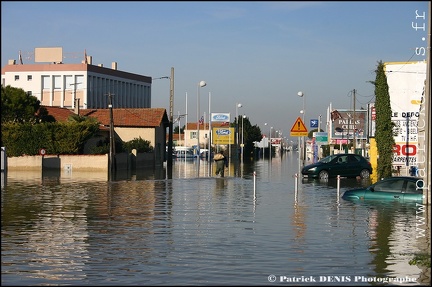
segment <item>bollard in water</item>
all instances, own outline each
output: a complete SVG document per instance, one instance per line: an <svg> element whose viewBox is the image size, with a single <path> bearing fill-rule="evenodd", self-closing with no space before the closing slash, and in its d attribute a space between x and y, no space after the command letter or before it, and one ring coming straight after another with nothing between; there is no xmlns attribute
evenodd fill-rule
<svg viewBox="0 0 432 287"><path fill-rule="evenodd" d="M337 175L337 202L339 202L340 188L340 175Z"/></svg>
<svg viewBox="0 0 432 287"><path fill-rule="evenodd" d="M253 174L253 178L254 188L253 187L254 191L254 200L256 200L256 173L254 170Z"/></svg>
<svg viewBox="0 0 432 287"><path fill-rule="evenodd" d="M297 173L294 175L295 179L295 192L294 196L295 194L295 198L294 200L297 205L297 201L298 195L297 197L298 193L298 175Z"/></svg>

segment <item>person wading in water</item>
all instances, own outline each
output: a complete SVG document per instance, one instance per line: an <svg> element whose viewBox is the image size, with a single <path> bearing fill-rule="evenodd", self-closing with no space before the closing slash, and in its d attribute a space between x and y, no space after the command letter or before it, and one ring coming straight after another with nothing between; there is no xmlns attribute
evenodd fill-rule
<svg viewBox="0 0 432 287"><path fill-rule="evenodd" d="M228 161L226 157L224 155L223 151L221 151L213 157L216 163L216 175L221 175L219 176L224 177L224 173L225 167L228 167Z"/></svg>

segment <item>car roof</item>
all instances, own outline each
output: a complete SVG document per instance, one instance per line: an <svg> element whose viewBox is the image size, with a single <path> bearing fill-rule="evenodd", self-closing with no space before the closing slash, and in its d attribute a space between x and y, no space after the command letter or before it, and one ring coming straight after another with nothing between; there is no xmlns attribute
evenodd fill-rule
<svg viewBox="0 0 432 287"><path fill-rule="evenodd" d="M392 176L394 177L389 177L381 179L380 181L385 180L389 180L404 179L417 181L420 180L424 180L420 177L406 176Z"/></svg>

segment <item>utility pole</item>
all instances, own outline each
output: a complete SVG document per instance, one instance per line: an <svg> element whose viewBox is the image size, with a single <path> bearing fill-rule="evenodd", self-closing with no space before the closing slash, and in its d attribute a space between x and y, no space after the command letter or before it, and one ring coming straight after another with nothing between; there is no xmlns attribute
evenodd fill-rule
<svg viewBox="0 0 432 287"><path fill-rule="evenodd" d="M354 88L353 93L353 111L354 109L353 116L353 125L354 123L353 128L353 144L354 154L356 151L356 133L355 116L355 110L356 94L355 96L356 91Z"/></svg>
<svg viewBox="0 0 432 287"><path fill-rule="evenodd" d="M173 118L174 98L174 67L171 67L170 84L170 101L169 122L169 129L168 150L167 167L169 178L173 177L172 176L172 166L173 160L172 156L173 144Z"/></svg>
<svg viewBox="0 0 432 287"><path fill-rule="evenodd" d="M109 162L109 180L112 181L113 179L113 174L115 166L115 147L114 132L113 119L113 115L112 98L113 94L109 93L108 95L109 99L109 104L108 106L110 110L110 143Z"/></svg>

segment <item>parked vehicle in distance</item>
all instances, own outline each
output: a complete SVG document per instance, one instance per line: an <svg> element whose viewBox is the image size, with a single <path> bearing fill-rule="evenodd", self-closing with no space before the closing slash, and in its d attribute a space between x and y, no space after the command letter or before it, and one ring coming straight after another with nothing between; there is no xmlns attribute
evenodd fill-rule
<svg viewBox="0 0 432 287"><path fill-rule="evenodd" d="M328 156L315 163L304 166L301 171L302 175L311 178L327 179L339 176L344 177L352 177L369 178L372 171L372 167L369 161L361 155L344 153L345 154L336 154Z"/></svg>
<svg viewBox="0 0 432 287"><path fill-rule="evenodd" d="M419 177L401 176L394 177L389 177L375 183L366 188L360 188L348 190L343 193L342 199L351 201L366 200L394 200L402 202L417 202L422 203L423 199L423 179Z"/></svg>
<svg viewBox="0 0 432 287"><path fill-rule="evenodd" d="M180 159L192 159L197 157L195 153L194 152L193 148L189 147L176 146L174 152L175 158Z"/></svg>

